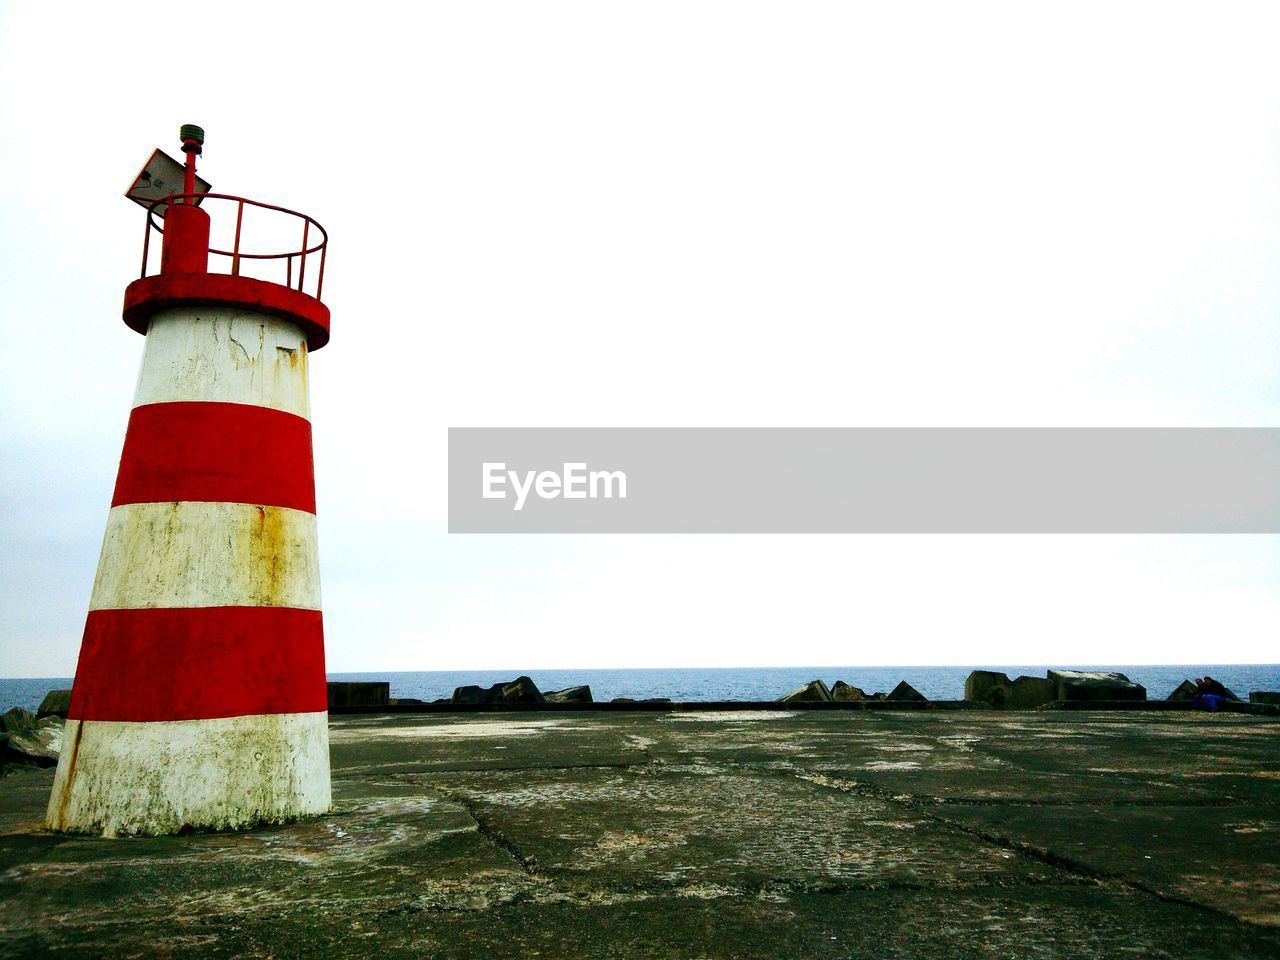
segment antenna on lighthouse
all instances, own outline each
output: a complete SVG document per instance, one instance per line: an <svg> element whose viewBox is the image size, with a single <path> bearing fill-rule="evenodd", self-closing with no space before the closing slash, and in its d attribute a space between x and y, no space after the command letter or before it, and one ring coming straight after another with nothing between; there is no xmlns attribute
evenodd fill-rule
<svg viewBox="0 0 1280 960"><path fill-rule="evenodd" d="M212 184L195 173L195 157L201 155L205 134L202 128L193 124L183 124L180 130L183 151L186 155L186 163L178 161L157 147L124 195L145 208L155 201L174 194L206 194L212 190ZM166 213L168 204L159 204L154 210L162 219ZM198 196L192 202L199 206L203 198Z"/></svg>

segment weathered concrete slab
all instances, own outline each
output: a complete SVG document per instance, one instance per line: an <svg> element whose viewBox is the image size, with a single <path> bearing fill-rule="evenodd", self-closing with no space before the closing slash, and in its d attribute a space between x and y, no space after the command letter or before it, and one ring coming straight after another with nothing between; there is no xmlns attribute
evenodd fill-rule
<svg viewBox="0 0 1280 960"><path fill-rule="evenodd" d="M1242 928L1235 921L1130 892L1073 886L1038 886L1003 890L945 891L889 890L746 897L568 893L555 898L456 901L444 909L410 902L393 909L357 911L257 909L231 914L209 911L156 932L153 924L117 917L94 928L94 944L71 942L63 930L18 933L7 940L15 956L101 957L328 958L355 956L473 960L477 957L550 958L597 957L674 960L728 956L738 960L787 960L873 958L889 960L1089 957L1093 960L1222 960L1271 960L1278 941L1266 930Z"/></svg>
<svg viewBox="0 0 1280 960"><path fill-rule="evenodd" d="M943 807L940 818L967 826L986 839L1001 838L1066 859L1099 876L1119 876L1168 897L1181 898L1222 911L1252 923L1280 926L1280 806L1183 807L1171 806L1109 807L1104 813L1095 807L1042 805L1023 807L1005 805L998 807Z"/></svg>
<svg viewBox="0 0 1280 960"><path fill-rule="evenodd" d="M801 776L744 772L733 776L716 767L689 765L685 767L543 773L528 772L423 778L425 783L462 799L479 822L541 876L589 876L605 881L742 893L770 889L822 889L853 882L870 887L901 885L949 887L1052 880L1052 870L934 824L915 811L863 796L847 796Z"/></svg>
<svg viewBox="0 0 1280 960"><path fill-rule="evenodd" d="M0 778L0 957L161 957L490 956L720 958L855 957L1275 957L1279 954L1280 723L1265 718L1180 713L702 712L662 714L527 713L340 717L331 723L336 812L318 820L240 833L120 840L72 838L46 833L41 826L52 771L27 768Z"/></svg>
<svg viewBox="0 0 1280 960"><path fill-rule="evenodd" d="M492 769L536 767L614 766L648 762L648 756L630 734L628 725L607 714L516 714L355 716L331 723L331 764L335 775L390 775L447 770Z"/></svg>
<svg viewBox="0 0 1280 960"><path fill-rule="evenodd" d="M886 746L915 746L898 767L822 764L824 771L850 776L895 793L910 793L924 798L1056 802L1070 796L1075 802L1210 803L1253 802L1276 797L1280 767L1280 726L1246 718L1195 712L1159 714L1021 714L997 719L970 714L950 716L945 723L915 723L916 714L883 714L876 718L906 734L886 739Z"/></svg>
<svg viewBox="0 0 1280 960"><path fill-rule="evenodd" d="M202 938L187 944L181 932L220 914L224 923L257 915L337 916L397 908L410 893L420 905L449 909L451 905L527 888L531 881L504 853L481 835L464 807L413 784L339 783L346 788L332 816L269 830L124 840L65 838L26 827L0 836L0 930L19 931L34 925L47 949L89 941L104 950L95 931L105 921L133 930L150 929L149 941L187 945L197 954L207 945ZM27 777L20 794L26 819L43 811L35 786L42 786L47 800L49 777ZM149 945L133 944L130 950L105 950L100 955L123 956Z"/></svg>

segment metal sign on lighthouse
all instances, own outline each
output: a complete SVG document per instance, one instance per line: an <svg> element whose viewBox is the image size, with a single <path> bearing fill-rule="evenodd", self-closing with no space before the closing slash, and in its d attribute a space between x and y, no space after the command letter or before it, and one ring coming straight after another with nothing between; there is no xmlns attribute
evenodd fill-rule
<svg viewBox="0 0 1280 960"><path fill-rule="evenodd" d="M156 153L130 193L148 207L141 276L125 290L124 321L147 340L92 594L47 821L54 830L112 835L170 833L189 828L233 828L326 812L331 806L326 696L307 371L309 354L329 340L329 311L320 300L328 235L307 215L211 191L194 173L205 135L198 126L182 127L185 166ZM301 235L298 245L280 253L251 247L249 221L272 218ZM212 248L210 210L215 210L231 242ZM149 275L153 232L162 235L159 272ZM182 174L181 191L166 182L165 160ZM279 271L268 281L245 273Z"/></svg>

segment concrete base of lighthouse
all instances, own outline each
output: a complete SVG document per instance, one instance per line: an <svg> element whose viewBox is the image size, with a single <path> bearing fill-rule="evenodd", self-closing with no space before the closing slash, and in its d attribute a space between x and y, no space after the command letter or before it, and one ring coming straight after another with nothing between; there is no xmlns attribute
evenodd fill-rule
<svg viewBox="0 0 1280 960"><path fill-rule="evenodd" d="M187 829L233 829L326 813L331 805L327 712L160 722L68 721L47 815L50 829L107 836L175 833Z"/></svg>

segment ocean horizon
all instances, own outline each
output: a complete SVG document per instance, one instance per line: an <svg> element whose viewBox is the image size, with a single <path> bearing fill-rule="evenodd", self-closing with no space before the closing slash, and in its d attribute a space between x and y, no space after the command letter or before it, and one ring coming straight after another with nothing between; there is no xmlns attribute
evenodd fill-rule
<svg viewBox="0 0 1280 960"><path fill-rule="evenodd" d="M1121 672L1146 688L1149 699L1164 699L1185 679L1211 674L1244 700L1254 690L1280 690L1280 664L1205 664L1157 665L1042 664L1034 665L919 666L815 666L744 668L541 669L337 672L327 674L330 681L388 681L392 698L415 698L427 701L450 697L456 687L473 684L485 687L523 675L530 676L542 692L587 684L597 702L625 696L637 699L664 697L677 701L773 700L817 677L831 684L841 679L868 692L889 691L904 679L931 700L962 700L965 679L974 669L990 669L1016 675L1043 676L1048 669L1077 669ZM19 706L34 711L49 690L70 688L71 677L0 679L0 712Z"/></svg>

